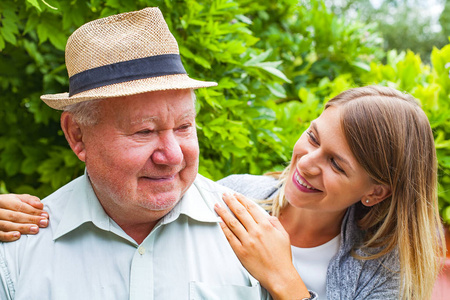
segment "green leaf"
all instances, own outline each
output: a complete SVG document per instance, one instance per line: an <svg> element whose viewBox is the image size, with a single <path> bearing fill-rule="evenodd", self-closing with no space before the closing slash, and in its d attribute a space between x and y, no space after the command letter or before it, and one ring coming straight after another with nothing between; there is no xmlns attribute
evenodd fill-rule
<svg viewBox="0 0 450 300"><path fill-rule="evenodd" d="M272 75L276 77L281 79L287 83L292 83L292 81L285 76L287 75L284 74L279 70L275 68L268 66L262 66L261 68Z"/></svg>
<svg viewBox="0 0 450 300"><path fill-rule="evenodd" d="M5 43L4 39L0 36L0 53L1 51L1 50L5 48Z"/></svg>
<svg viewBox="0 0 450 300"><path fill-rule="evenodd" d="M67 37L62 33L58 32L59 33L50 34L49 37L51 43L58 49L64 52L67 41Z"/></svg>
<svg viewBox="0 0 450 300"><path fill-rule="evenodd" d="M10 26L6 27L0 28L0 32L6 42L8 42L14 45L16 45L17 41L15 34L14 34L16 30L15 31L15 27L11 27Z"/></svg>
<svg viewBox="0 0 450 300"><path fill-rule="evenodd" d="M370 65L364 62L363 62L355 61L357 62L352 62L351 66L352 65L356 67L361 69L362 70L369 72L371 71Z"/></svg>
<svg viewBox="0 0 450 300"><path fill-rule="evenodd" d="M46 25L45 23L42 23L37 25L37 32L39 39L40 44L45 43L43 42L47 41L49 34L49 30Z"/></svg>
<svg viewBox="0 0 450 300"><path fill-rule="evenodd" d="M27 2L33 6L40 12L42 12L42 10L37 0L26 0Z"/></svg>
<svg viewBox="0 0 450 300"><path fill-rule="evenodd" d="M262 62L267 59L270 55L272 51L270 50L268 50L258 55L253 57L253 58L249 60L244 63L244 66L253 66L257 65L257 64Z"/></svg>
<svg viewBox="0 0 450 300"><path fill-rule="evenodd" d="M36 28L39 22L39 17L35 14L31 14L27 19L26 26L25 24L25 29L23 33L24 35L30 32Z"/></svg>
<svg viewBox="0 0 450 300"><path fill-rule="evenodd" d="M284 88L281 84L277 83L272 84L274 85L267 85L268 88L273 95L279 98L286 98L287 96L286 92Z"/></svg>

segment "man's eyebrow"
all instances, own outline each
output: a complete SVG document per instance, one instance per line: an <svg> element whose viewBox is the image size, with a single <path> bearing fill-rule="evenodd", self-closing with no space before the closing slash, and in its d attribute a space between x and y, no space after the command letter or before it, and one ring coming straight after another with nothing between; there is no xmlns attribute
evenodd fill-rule
<svg viewBox="0 0 450 300"><path fill-rule="evenodd" d="M196 114L195 110L193 111L189 111L184 114L180 117L180 119L191 118L193 118L191 117L195 118L197 114Z"/></svg>
<svg viewBox="0 0 450 300"><path fill-rule="evenodd" d="M147 122L155 122L160 118L156 116L147 116L149 117L144 117L140 119L137 119L131 122L131 125L141 124ZM196 112L194 111L188 111L179 118L179 120L182 120L188 118L194 118L194 120L196 116Z"/></svg>
<svg viewBox="0 0 450 300"><path fill-rule="evenodd" d="M155 116L150 116L148 117L144 117L140 119L134 120L131 122L131 125L141 124L142 123L149 122L153 122L157 120L159 118Z"/></svg>
<svg viewBox="0 0 450 300"><path fill-rule="evenodd" d="M345 164L354 172L354 170L351 163L346 159L338 154L334 151L332 151L332 155L339 161ZM311 123L311 126L314 130L318 140L320 141L320 137L317 125L313 120Z"/></svg>

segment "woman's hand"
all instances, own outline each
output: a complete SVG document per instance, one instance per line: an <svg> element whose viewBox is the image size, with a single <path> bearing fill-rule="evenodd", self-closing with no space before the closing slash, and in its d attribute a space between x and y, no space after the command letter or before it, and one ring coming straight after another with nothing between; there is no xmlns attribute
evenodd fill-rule
<svg viewBox="0 0 450 300"><path fill-rule="evenodd" d="M263 287L267 289L274 299L298 299L309 298L310 294L297 272L292 262L292 256L289 236L277 218L266 215L261 210L256 204L241 195L234 195L224 194L223 199L235 216L234 216L227 210L216 203L215 210L222 219L221 227L226 237L237 256L245 268L260 282Z"/></svg>
<svg viewBox="0 0 450 300"><path fill-rule="evenodd" d="M40 227L47 227L49 215L43 209L43 205L37 197L25 194L18 195L16 194L2 194L0 197L0 241L6 242L18 240L21 234L34 234L38 233Z"/></svg>

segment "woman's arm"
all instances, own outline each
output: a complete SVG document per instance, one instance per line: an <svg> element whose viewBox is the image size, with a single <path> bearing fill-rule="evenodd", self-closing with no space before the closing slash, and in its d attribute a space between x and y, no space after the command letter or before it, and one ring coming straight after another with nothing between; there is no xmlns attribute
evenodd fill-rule
<svg viewBox="0 0 450 300"><path fill-rule="evenodd" d="M43 205L37 197L25 194L2 194L0 197L0 241L7 242L14 241L20 238L20 234L34 234L38 233L40 227L47 227L48 223L48 214L43 209Z"/></svg>
<svg viewBox="0 0 450 300"><path fill-rule="evenodd" d="M216 204L215 209L223 221L221 226L228 241L239 259L244 266L261 284L271 295L275 300L280 299L310 299L310 294L296 270L292 262L292 256L289 236L280 223L277 218L265 215L256 204L241 195L233 195L224 194L223 199L235 216L234 216L226 209Z"/></svg>

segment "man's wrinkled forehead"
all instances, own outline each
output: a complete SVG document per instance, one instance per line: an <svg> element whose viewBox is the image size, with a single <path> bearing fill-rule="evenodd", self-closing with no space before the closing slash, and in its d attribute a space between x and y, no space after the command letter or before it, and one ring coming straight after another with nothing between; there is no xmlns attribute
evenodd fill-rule
<svg viewBox="0 0 450 300"><path fill-rule="evenodd" d="M143 116L138 118L132 119L129 121L130 125L137 125L147 123L159 123L165 120L160 117L161 116L155 115L150 115L148 116ZM176 117L176 119L180 120L195 120L196 114L195 110L191 111L188 111L184 114Z"/></svg>
<svg viewBox="0 0 450 300"><path fill-rule="evenodd" d="M187 90L179 90L177 91L151 92L139 95L129 96L107 99L101 101L100 114L104 120L118 124L134 125L144 123L154 123L177 122L183 120L190 120L195 121L196 115L194 94Z"/></svg>

